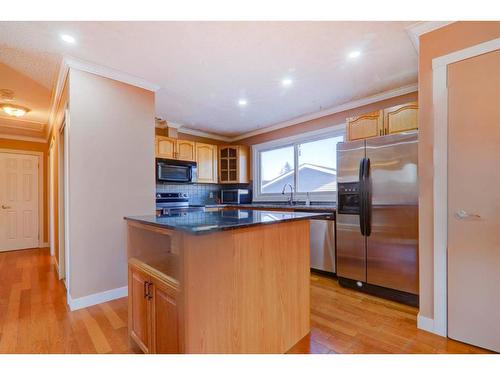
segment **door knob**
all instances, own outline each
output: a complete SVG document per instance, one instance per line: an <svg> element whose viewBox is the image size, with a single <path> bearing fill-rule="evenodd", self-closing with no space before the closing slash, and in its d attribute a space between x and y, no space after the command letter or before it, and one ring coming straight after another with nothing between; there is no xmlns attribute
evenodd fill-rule
<svg viewBox="0 0 500 375"><path fill-rule="evenodd" d="M461 219L459 220L468 219L480 219L481 217L480 215L473 213L469 213L462 209L459 209L455 214L456 218Z"/></svg>
<svg viewBox="0 0 500 375"><path fill-rule="evenodd" d="M2 209L11 209L11 206L7 206L3 205L2 206L1 205Z"/></svg>

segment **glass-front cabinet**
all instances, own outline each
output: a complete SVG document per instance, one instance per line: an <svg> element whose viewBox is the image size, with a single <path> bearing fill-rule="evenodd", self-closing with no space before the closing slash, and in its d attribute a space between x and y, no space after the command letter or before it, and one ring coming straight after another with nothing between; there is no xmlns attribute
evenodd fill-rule
<svg viewBox="0 0 500 375"><path fill-rule="evenodd" d="M249 150L247 146L219 146L219 183L249 183Z"/></svg>

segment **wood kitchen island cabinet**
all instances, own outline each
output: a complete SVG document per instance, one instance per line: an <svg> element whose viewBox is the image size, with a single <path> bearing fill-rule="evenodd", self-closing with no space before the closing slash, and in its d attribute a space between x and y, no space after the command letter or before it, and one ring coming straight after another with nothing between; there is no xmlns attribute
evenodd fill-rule
<svg viewBox="0 0 500 375"><path fill-rule="evenodd" d="M315 213L278 212L236 209L213 212L193 212L181 217L159 217L151 216L127 218L129 268L129 335L146 353L284 353L309 332L309 219L322 214Z"/></svg>

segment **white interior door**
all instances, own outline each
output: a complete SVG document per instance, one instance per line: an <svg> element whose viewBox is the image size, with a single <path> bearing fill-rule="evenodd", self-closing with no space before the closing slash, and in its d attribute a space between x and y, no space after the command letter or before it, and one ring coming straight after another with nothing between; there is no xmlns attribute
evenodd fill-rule
<svg viewBox="0 0 500 375"><path fill-rule="evenodd" d="M448 336L454 339L500 352L500 168L500 106L498 102L500 95L500 49L449 65L448 70Z"/></svg>
<svg viewBox="0 0 500 375"><path fill-rule="evenodd" d="M13 153L0 153L0 251L5 251L38 247L39 241L38 184L38 157L33 155L28 155Z"/></svg>

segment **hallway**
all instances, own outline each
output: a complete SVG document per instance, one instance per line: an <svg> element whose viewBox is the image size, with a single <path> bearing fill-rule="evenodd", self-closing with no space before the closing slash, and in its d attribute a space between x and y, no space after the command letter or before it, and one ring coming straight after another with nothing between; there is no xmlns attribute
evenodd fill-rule
<svg viewBox="0 0 500 375"><path fill-rule="evenodd" d="M49 254L49 249L32 249L0 253L0 353L133 353L127 339L127 299L120 299L77 311L70 312L66 302L66 291L63 283L58 280L54 261Z"/></svg>

